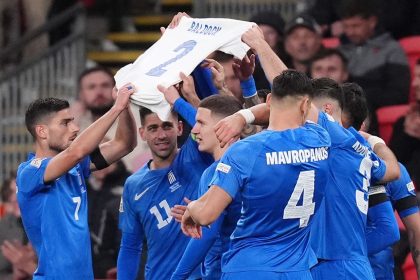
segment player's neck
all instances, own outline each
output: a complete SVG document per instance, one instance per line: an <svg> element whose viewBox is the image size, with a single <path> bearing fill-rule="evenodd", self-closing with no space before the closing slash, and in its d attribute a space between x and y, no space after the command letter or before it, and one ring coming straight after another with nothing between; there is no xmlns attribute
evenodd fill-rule
<svg viewBox="0 0 420 280"><path fill-rule="evenodd" d="M47 147L45 147L41 144L38 142L36 142L35 147L35 157L38 158L43 158L52 157L56 156L59 152L55 150L53 150Z"/></svg>
<svg viewBox="0 0 420 280"><path fill-rule="evenodd" d="M287 108L278 108L274 110L272 108L270 111L269 125L267 129L272 130L281 131L289 129L294 129L299 127L303 125L304 120L302 114L293 107Z"/></svg>
<svg viewBox="0 0 420 280"><path fill-rule="evenodd" d="M214 148L213 152L211 153L215 161L216 161L220 160L223 155L227 149L230 145L225 145L222 149L218 144L218 146Z"/></svg>
<svg viewBox="0 0 420 280"><path fill-rule="evenodd" d="M160 169L168 167L171 165L178 152L178 150L175 150L175 152L171 154L166 158L162 158L157 156L153 156L151 161L149 167L151 170Z"/></svg>

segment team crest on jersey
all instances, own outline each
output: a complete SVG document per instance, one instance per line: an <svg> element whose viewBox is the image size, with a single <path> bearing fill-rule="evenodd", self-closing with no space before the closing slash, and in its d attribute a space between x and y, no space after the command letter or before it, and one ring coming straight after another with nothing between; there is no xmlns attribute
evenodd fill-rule
<svg viewBox="0 0 420 280"><path fill-rule="evenodd" d="M406 186L409 192L410 191L411 192L415 190L415 187L412 181L410 182L406 185Z"/></svg>
<svg viewBox="0 0 420 280"><path fill-rule="evenodd" d="M35 167L38 168L40 167L43 159L39 158L36 158L32 160L30 164L30 165Z"/></svg>
<svg viewBox="0 0 420 280"><path fill-rule="evenodd" d="M119 212L122 213L124 212L123 203L123 199L121 196L119 208Z"/></svg>
<svg viewBox="0 0 420 280"><path fill-rule="evenodd" d="M168 180L170 184L173 184L176 180L176 178L172 170L168 173Z"/></svg>
<svg viewBox="0 0 420 280"><path fill-rule="evenodd" d="M216 170L220 171L227 174L228 172L229 174L229 172L231 168L232 167L228 165L223 163L219 162L216 168Z"/></svg>

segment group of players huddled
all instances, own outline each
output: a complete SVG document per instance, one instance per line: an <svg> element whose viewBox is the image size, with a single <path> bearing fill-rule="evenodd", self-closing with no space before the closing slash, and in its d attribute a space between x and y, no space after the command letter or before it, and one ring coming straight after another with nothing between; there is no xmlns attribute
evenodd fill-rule
<svg viewBox="0 0 420 280"><path fill-rule="evenodd" d="M152 159L126 180L120 207L120 226L122 237L117 266L118 279L136 279L144 238L148 248L145 279L176 279L376 279L392 279L392 244L400 239L393 211L394 207L407 226L420 230L420 222L413 184L404 167L400 164L381 138L359 131L368 114L363 89L353 82L340 85L328 78L310 79L306 74L288 69L266 42L259 27L255 26L242 35L242 40L250 47L253 54L244 58L243 65L253 64L256 55L272 88L266 102L247 109L233 96L218 94L204 98L196 108L180 96L179 87L159 88L173 108L168 120L162 120L150 109L140 108L140 135L150 148ZM118 90L113 107L79 135L67 101L54 98L37 99L28 107L25 117L26 125L35 140L35 154L19 166L17 180L17 195L25 230L38 255L38 266L33 279L93 279L89 232L87 218L86 179L92 171L104 168L136 148L137 127L129 106L130 95L136 91L133 85L128 84ZM178 150L177 139L183 130L178 114L192 126L191 135ZM248 124L264 127L262 131L243 139L243 130ZM420 254L420 234L414 231L411 241L415 259ZM102 142L107 131L118 119L118 126L114 139ZM241 83L248 91L257 92L251 73ZM246 94L245 99L254 98L255 94Z"/></svg>

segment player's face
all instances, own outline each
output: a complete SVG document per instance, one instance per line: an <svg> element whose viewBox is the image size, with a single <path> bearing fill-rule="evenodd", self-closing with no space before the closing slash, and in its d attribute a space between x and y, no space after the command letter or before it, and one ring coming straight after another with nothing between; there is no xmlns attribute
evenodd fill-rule
<svg viewBox="0 0 420 280"><path fill-rule="evenodd" d="M85 106L95 114L102 115L111 108L114 102L112 96L113 85L113 81L111 77L105 73L101 71L96 71L84 76L80 83L80 97Z"/></svg>
<svg viewBox="0 0 420 280"><path fill-rule="evenodd" d="M216 118L212 115L210 110L205 108L201 108L199 107L197 111L196 118L196 123L193 128L191 132L196 135L196 140L198 144L198 149L203 152L213 153L216 147L220 145L215 133L214 127L221 118Z"/></svg>
<svg viewBox="0 0 420 280"><path fill-rule="evenodd" d="M348 73L345 69L343 62L337 55L331 55L333 56L326 57L322 59L314 61L311 67L311 74L312 78L316 79L320 78L325 77L332 79L340 84L346 81L348 77Z"/></svg>
<svg viewBox="0 0 420 280"><path fill-rule="evenodd" d="M365 18L359 16L356 16L348 18L342 20L345 35L347 36L352 43L357 44L361 44L368 40L373 34L376 26L377 19L373 16Z"/></svg>
<svg viewBox="0 0 420 280"><path fill-rule="evenodd" d="M416 65L414 69L414 76L412 84L413 88L414 86L415 92L416 97L415 95L416 100L420 100L420 65Z"/></svg>
<svg viewBox="0 0 420 280"><path fill-rule="evenodd" d="M157 157L161 159L166 159L173 155L177 150L177 137L182 134L182 123L180 122L171 114L168 121L161 121L158 116L154 113L146 115L143 125L140 129L140 134L143 140L146 141L152 153L153 157Z"/></svg>
<svg viewBox="0 0 420 280"><path fill-rule="evenodd" d="M55 151L60 152L64 150L69 147L72 142L77 136L79 129L78 125L75 123L74 118L70 113L70 109L65 109L58 112L48 121L47 128L47 138L48 144L50 149Z"/></svg>
<svg viewBox="0 0 420 280"><path fill-rule="evenodd" d="M309 29L305 27L296 27L288 34L285 41L285 45L286 51L290 54L292 58L300 62L305 62L312 58L319 49L321 45L321 41L320 37L316 33Z"/></svg>

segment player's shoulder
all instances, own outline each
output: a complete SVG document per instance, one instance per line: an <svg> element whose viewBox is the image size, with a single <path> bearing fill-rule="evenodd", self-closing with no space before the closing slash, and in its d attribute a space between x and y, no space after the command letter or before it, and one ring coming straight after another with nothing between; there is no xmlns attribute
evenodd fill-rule
<svg viewBox="0 0 420 280"><path fill-rule="evenodd" d="M391 182L389 182L386 186L388 191L393 199L399 199L401 195L402 196L415 195L415 187L413 182L408 172L403 164L399 163L400 173L400 178Z"/></svg>
<svg viewBox="0 0 420 280"><path fill-rule="evenodd" d="M299 139L302 141L316 141L317 144L323 146L330 146L331 144L331 139L330 135L327 130L318 124L308 120L302 128L303 129L297 130Z"/></svg>
<svg viewBox="0 0 420 280"><path fill-rule="evenodd" d="M146 163L143 167L138 170L127 178L124 187L126 189L140 189L143 184L141 183L144 182L146 176L150 170L148 166L148 163Z"/></svg>

